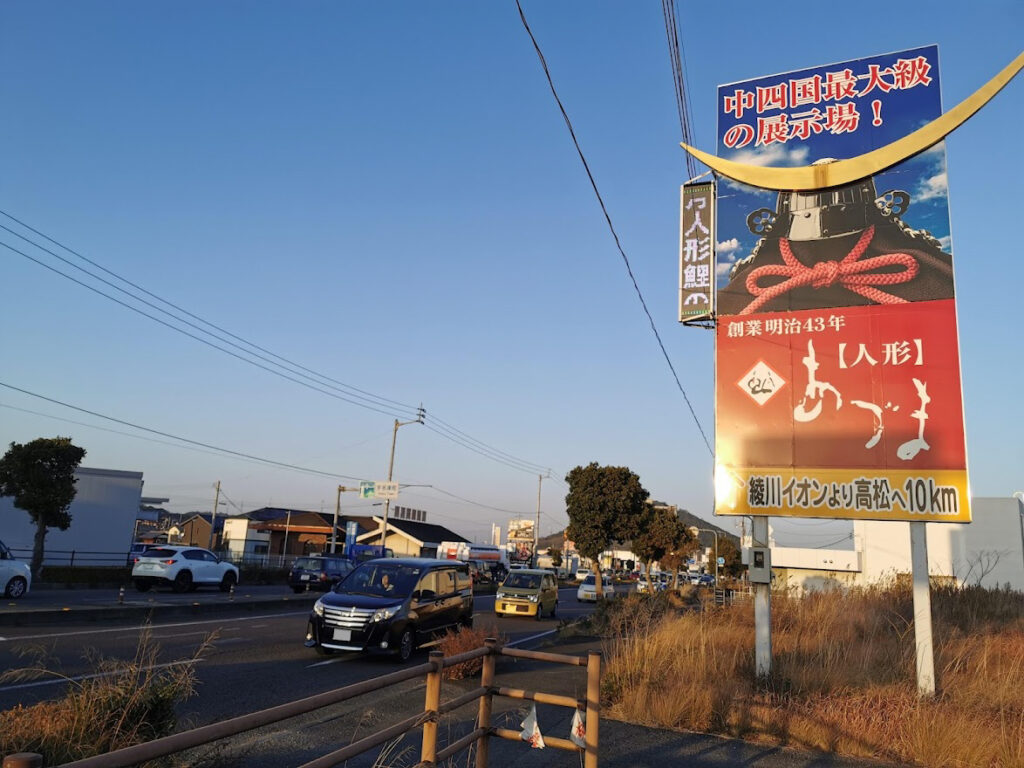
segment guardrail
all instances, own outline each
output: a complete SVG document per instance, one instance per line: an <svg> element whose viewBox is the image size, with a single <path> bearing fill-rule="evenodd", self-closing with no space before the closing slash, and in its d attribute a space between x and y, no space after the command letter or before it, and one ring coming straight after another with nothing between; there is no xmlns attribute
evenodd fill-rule
<svg viewBox="0 0 1024 768"><path fill-rule="evenodd" d="M598 768L599 702L601 654L593 650L587 657L505 648L489 637L483 647L449 657L438 651L431 652L427 663L303 699L100 755L64 764L58 768L125 768L184 751L341 702L426 674L425 706L423 711L305 764L299 768L329 768L422 726L422 738L419 768L430 768L475 744L477 748L475 768L488 768L489 739L493 737L521 741L521 732L491 726L493 696L585 710L585 746L580 747L573 740L544 736L545 746L584 754L584 768ZM581 700L566 696L494 685L495 663L497 655L587 667L586 698ZM483 657L480 685L456 698L441 702L443 668ZM437 728L440 716L479 699L475 730L439 750L437 740ZM39 754L22 753L8 756L2 762L3 768L43 768L43 759Z"/></svg>

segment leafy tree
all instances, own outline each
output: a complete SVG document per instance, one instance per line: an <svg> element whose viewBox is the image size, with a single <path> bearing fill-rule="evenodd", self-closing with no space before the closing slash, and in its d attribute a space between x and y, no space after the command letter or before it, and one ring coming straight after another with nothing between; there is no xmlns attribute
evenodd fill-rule
<svg viewBox="0 0 1024 768"><path fill-rule="evenodd" d="M603 586L600 571L600 554L607 549L613 541L624 541L635 536L641 528L648 510L646 503L649 493L642 486L638 476L626 467L600 466L594 461L585 467L577 466L565 476L570 489L565 499L569 521L566 537L574 541L579 553L593 561L598 600L603 597Z"/></svg>
<svg viewBox="0 0 1024 768"><path fill-rule="evenodd" d="M43 561L45 537L49 528L54 527L65 530L70 526L71 518L68 509L76 494L74 472L86 454L86 449L73 445L70 438L57 437L53 438L38 438L25 444L11 443L8 451L0 460L0 495L14 497L14 506L29 513L36 526L33 550L30 567L34 578L38 578Z"/></svg>
<svg viewBox="0 0 1024 768"><path fill-rule="evenodd" d="M679 519L674 508L659 508L652 511L648 525L639 536L633 539L633 551L647 563L649 573L651 563L658 561L664 567L671 569L673 573L673 588L678 587L678 569L684 558L684 550L692 538L687 528Z"/></svg>
<svg viewBox="0 0 1024 768"><path fill-rule="evenodd" d="M719 550L718 555L724 559L724 565L719 570L734 578L740 577L745 569L742 563L741 558L741 553L733 541L726 537L719 536Z"/></svg>

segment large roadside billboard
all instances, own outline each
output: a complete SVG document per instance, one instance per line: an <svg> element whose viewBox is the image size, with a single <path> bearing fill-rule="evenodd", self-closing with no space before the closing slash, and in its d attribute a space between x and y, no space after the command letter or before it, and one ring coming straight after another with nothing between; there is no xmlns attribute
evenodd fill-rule
<svg viewBox="0 0 1024 768"><path fill-rule="evenodd" d="M762 190L721 178L717 188L716 467L716 514L730 514L969 523L970 517L944 144L940 144L882 172L846 186L797 193ZM750 164L800 166L854 157L893 142L941 114L937 47L931 46L723 85L718 90L718 150L721 157Z"/></svg>

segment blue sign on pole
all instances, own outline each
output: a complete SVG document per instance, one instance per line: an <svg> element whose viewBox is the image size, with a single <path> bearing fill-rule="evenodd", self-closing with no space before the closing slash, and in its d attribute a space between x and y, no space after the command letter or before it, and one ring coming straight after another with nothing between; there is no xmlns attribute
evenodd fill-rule
<svg viewBox="0 0 1024 768"><path fill-rule="evenodd" d="M347 521L346 525L345 552L350 553L356 542L356 538L358 530L358 524L354 521Z"/></svg>

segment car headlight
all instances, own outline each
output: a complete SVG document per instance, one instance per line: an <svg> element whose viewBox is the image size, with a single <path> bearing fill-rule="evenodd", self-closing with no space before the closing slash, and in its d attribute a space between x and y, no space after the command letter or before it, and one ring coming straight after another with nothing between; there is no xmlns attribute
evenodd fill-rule
<svg viewBox="0 0 1024 768"><path fill-rule="evenodd" d="M323 599L321 598L314 603L312 610L316 616L323 617L324 613L324 608Z"/></svg>
<svg viewBox="0 0 1024 768"><path fill-rule="evenodd" d="M498 591L495 596L498 600L506 598L507 596L504 592Z"/></svg>
<svg viewBox="0 0 1024 768"><path fill-rule="evenodd" d="M377 622L389 619L395 615L399 610L401 606L392 606L378 609L371 617L371 622Z"/></svg>
<svg viewBox="0 0 1024 768"><path fill-rule="evenodd" d="M539 596L537 595L529 595L527 599L531 602L538 602Z"/></svg>

